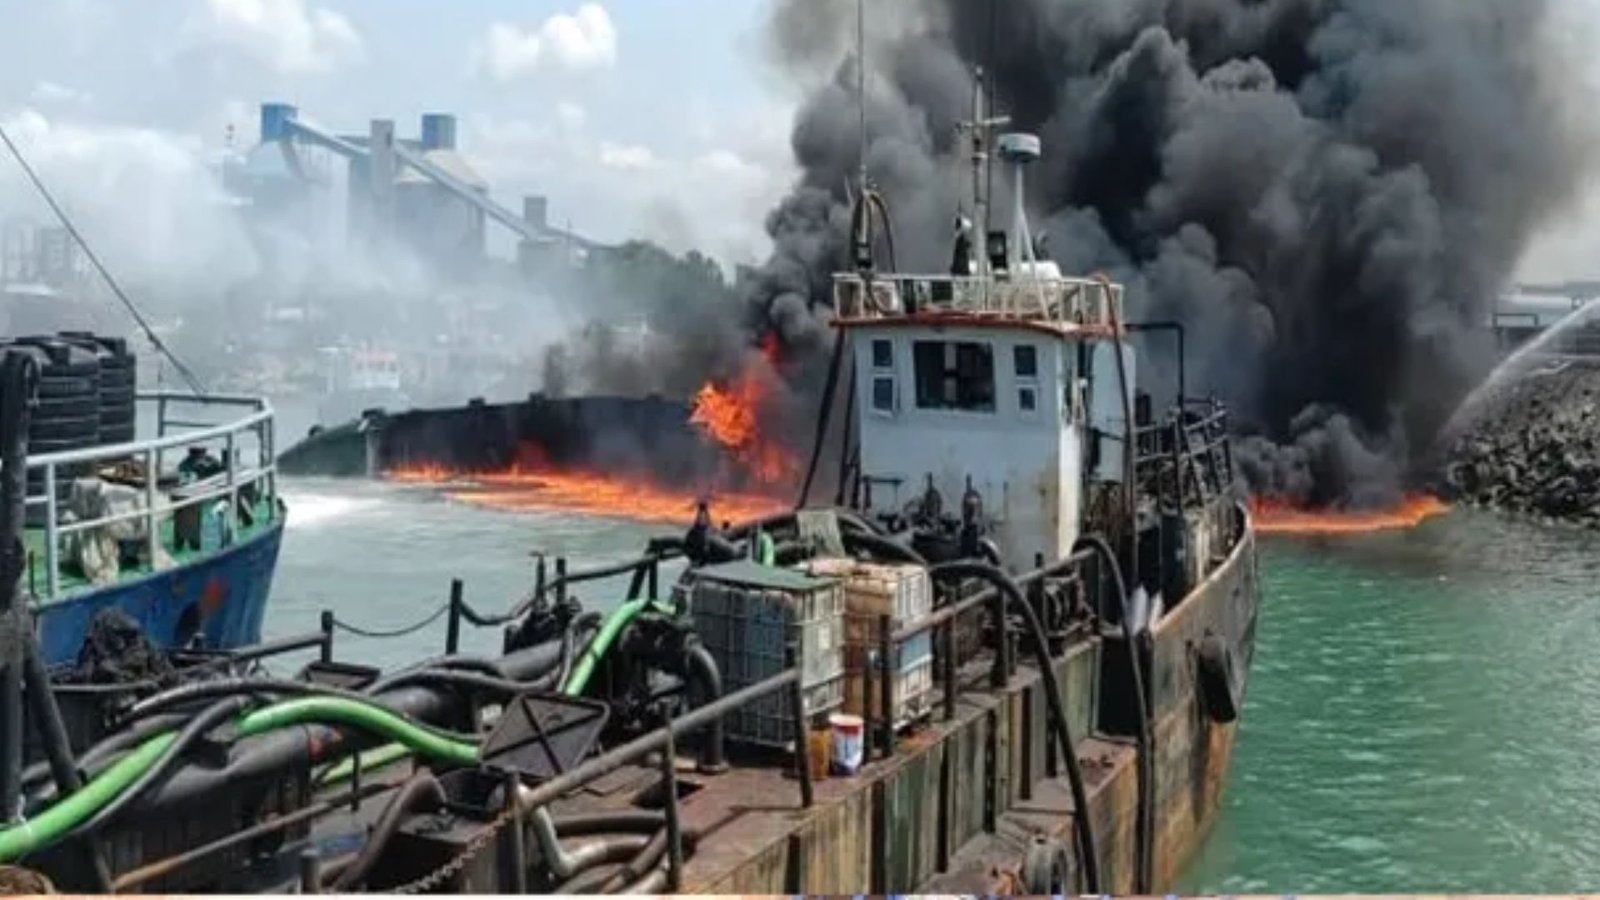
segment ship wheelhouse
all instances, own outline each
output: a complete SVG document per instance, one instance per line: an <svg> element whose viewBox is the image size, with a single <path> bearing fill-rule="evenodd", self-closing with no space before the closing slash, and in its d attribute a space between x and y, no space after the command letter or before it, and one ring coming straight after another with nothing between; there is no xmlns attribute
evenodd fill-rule
<svg viewBox="0 0 1600 900"><path fill-rule="evenodd" d="M1121 318L1122 288L1103 279L1063 277L1051 263L1028 263L1016 277L841 274L834 281L835 326L845 331L847 351L855 372L854 427L858 436L856 507L879 520L938 518L930 503L961 517L960 499L976 497L984 530L993 535L998 561L1019 569L1066 559L1080 535L1087 478L1120 480L1120 453L1092 445L1091 435L1120 434L1123 427L1111 338ZM1128 385L1132 382L1131 357L1123 370ZM1092 377L1110 370L1110 382Z"/></svg>

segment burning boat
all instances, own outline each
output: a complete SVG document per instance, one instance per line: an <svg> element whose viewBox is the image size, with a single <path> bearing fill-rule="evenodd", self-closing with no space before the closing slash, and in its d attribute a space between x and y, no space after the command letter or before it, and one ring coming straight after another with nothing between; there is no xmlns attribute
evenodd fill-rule
<svg viewBox="0 0 1600 900"><path fill-rule="evenodd" d="M541 566L531 593L502 614L475 609L458 585L442 607L445 654L389 673L335 659L330 614L321 656L294 678L216 678L145 693L105 711L106 730L87 746L60 746L16 787L27 821L0 828L0 863L25 865L72 889L202 892L350 891L496 893L1143 893L1168 889L1218 813L1253 653L1258 598L1253 517L1236 490L1224 409L1182 396L1159 418L1138 383L1120 287L1101 277L1072 277L1034 256L1020 202L1011 229L961 237L950 274L910 275L879 267L871 226L884 198L864 190L857 199L853 268L833 279L836 342L823 409L844 408L842 429L822 420L797 506L723 527L702 503L687 532L652 539L641 557L587 572ZM582 416L607 402L534 402L461 411L475 427L460 431L379 419L391 443L358 441L363 469L385 467L369 457L440 439L439 452L492 454L461 469L517 471L516 438L531 431L567 437L547 453L587 455ZM708 430L756 469L773 462L747 439L736 384L700 398L698 424L646 404L609 410L650 440ZM968 137L981 164L992 141L1017 177L1042 148L1031 134L992 135L978 101ZM504 655L490 660L459 653L462 626L504 628ZM623 604L587 610L578 595L627 577ZM821 460L838 459L834 504L816 501ZM987 221L983 178L974 178L974 223ZM675 585L662 585L663 567L683 564ZM527 478L551 470L547 458L526 465Z"/></svg>

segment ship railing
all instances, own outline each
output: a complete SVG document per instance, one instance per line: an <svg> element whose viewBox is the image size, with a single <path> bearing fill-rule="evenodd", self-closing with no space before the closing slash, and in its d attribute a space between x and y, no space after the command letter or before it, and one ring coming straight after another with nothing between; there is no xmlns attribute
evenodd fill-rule
<svg viewBox="0 0 1600 900"><path fill-rule="evenodd" d="M864 276L858 273L839 273L834 276L833 291L836 314L845 319L893 318L921 313L963 314L1064 327L1108 327L1121 317L1124 291L1120 285L1091 278L1028 274L982 278L973 276L891 274Z"/></svg>
<svg viewBox="0 0 1600 900"><path fill-rule="evenodd" d="M194 395L176 392L140 392L139 404L156 406L156 438L29 456L28 471L41 473L42 492L25 497L25 506L43 508L45 582L38 599L44 603L62 596L62 543L69 536L128 522L140 523L151 570L155 569L162 554L161 524L181 511L227 499L224 534L238 537L240 496L253 491L273 509L277 500L273 409L264 398L238 395ZM143 501L133 509L65 522L56 487L63 478L74 478L82 471L95 478L103 468L131 463L142 473ZM218 474L181 487L182 496L164 496L159 483L168 460L197 448L210 449L222 448L222 469ZM177 411L189 416L226 413L222 421L174 416Z"/></svg>
<svg viewBox="0 0 1600 900"><path fill-rule="evenodd" d="M1135 471L1137 480L1145 492L1154 496L1162 506L1173 509L1205 503L1228 492L1233 484L1232 444L1229 438L1227 410L1215 400L1186 399L1167 420L1135 429Z"/></svg>

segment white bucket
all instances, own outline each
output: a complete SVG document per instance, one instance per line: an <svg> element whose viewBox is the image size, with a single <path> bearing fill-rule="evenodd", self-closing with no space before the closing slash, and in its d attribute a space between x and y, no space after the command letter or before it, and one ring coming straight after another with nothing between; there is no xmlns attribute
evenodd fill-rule
<svg viewBox="0 0 1600 900"><path fill-rule="evenodd" d="M833 740L833 763L835 771L842 775L851 776L859 772L863 762L864 752L864 722L861 717L847 714L832 714L829 719Z"/></svg>

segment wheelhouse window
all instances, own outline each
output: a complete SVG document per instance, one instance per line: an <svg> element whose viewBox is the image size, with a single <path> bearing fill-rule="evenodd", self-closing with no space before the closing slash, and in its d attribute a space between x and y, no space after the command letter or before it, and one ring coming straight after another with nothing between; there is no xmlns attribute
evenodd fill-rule
<svg viewBox="0 0 1600 900"><path fill-rule="evenodd" d="M1013 369L1016 385L1017 408L1024 415L1031 415L1037 411L1039 403L1038 368L1037 349L1032 345L1014 345L1012 355Z"/></svg>
<svg viewBox="0 0 1600 900"><path fill-rule="evenodd" d="M993 347L989 344L977 342L916 341L913 348L917 405L919 409L991 412L995 411L995 372Z"/></svg>
<svg viewBox="0 0 1600 900"><path fill-rule="evenodd" d="M873 339L871 346L872 373L871 378L871 405L873 410L880 413L891 414L896 410L896 385L893 341L886 339Z"/></svg>

